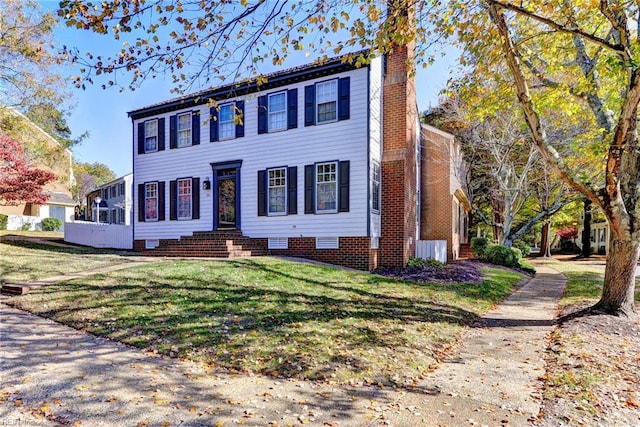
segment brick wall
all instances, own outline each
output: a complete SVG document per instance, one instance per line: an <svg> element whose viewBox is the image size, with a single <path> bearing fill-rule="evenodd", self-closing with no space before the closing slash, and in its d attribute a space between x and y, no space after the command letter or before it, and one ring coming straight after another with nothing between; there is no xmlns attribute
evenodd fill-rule
<svg viewBox="0 0 640 427"><path fill-rule="evenodd" d="M421 129L422 161L421 182L422 186L421 199L421 223L420 240L447 240L447 259L454 259L452 238L453 220L453 197L450 190L451 180L451 158L449 149L452 137L425 128Z"/></svg>
<svg viewBox="0 0 640 427"><path fill-rule="evenodd" d="M316 241L315 237L290 237L288 240L289 249L273 249L269 250L270 255L290 256L301 257L362 270L370 271L377 267L378 250L371 249L371 238L367 237L339 237L339 249L316 249Z"/></svg>
<svg viewBox="0 0 640 427"><path fill-rule="evenodd" d="M416 169L416 127L418 122L414 80L411 73L414 55L414 46L412 43L406 46L397 46L392 54L387 55L386 70L383 86L383 142L382 165L382 187L381 232L379 262L380 266L404 266L415 253L417 206Z"/></svg>

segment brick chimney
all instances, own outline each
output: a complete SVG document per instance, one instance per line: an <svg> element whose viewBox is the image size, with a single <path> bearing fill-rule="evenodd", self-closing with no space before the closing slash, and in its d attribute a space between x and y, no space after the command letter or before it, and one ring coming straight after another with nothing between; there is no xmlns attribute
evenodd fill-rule
<svg viewBox="0 0 640 427"><path fill-rule="evenodd" d="M414 57L415 45L413 41L403 46L395 46L392 51L386 55L386 71L383 84L383 127L382 182L381 231L379 265L383 267L405 266L409 258L415 255L415 249L417 222L417 159L418 117L414 77ZM405 0L395 0L393 7L402 15L401 20L411 22L412 13ZM399 19L393 17L390 11L388 19Z"/></svg>

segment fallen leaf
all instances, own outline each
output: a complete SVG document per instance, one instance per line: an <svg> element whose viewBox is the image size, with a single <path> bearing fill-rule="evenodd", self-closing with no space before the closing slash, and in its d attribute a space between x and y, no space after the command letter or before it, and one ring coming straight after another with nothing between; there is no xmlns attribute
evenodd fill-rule
<svg viewBox="0 0 640 427"><path fill-rule="evenodd" d="M150 420L147 418L141 421L137 424L137 427L146 427L150 425Z"/></svg>

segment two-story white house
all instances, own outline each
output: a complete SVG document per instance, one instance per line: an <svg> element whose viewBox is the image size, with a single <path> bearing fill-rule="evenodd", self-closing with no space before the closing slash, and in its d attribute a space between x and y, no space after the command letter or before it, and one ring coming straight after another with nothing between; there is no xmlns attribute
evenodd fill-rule
<svg viewBox="0 0 640 427"><path fill-rule="evenodd" d="M114 224L127 225L131 225L133 221L133 174L129 173L114 180L100 186L87 195L87 206L86 217L88 221ZM96 197L101 198L100 209L97 209ZM99 222L97 217L98 213L100 216Z"/></svg>
<svg viewBox="0 0 640 427"><path fill-rule="evenodd" d="M190 256L221 256L266 253L301 256L362 269L404 264L415 252L414 244L420 235L419 193L420 133L414 83L405 66L413 50L410 46L398 48L394 54L373 59L370 64L359 68L338 59L299 67L272 74L260 86L253 82L219 87L129 112L134 131L134 249L150 254Z"/></svg>

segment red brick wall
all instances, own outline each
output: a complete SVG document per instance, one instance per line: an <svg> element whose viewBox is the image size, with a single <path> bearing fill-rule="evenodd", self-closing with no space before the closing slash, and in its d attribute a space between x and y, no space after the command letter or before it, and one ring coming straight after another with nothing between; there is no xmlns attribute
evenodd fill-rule
<svg viewBox="0 0 640 427"><path fill-rule="evenodd" d="M422 141L421 201L421 225L420 240L447 240L447 259L453 259L452 245L453 209L453 197L450 191L450 174L451 156L449 152L450 140L444 135L422 128Z"/></svg>
<svg viewBox="0 0 640 427"><path fill-rule="evenodd" d="M393 53L387 55L386 70L383 86L383 135L382 172L382 190L381 231L379 264L384 267L389 266L404 266L415 253L417 206L416 169L416 127L418 122L414 80L410 73L414 54L414 44L396 47Z"/></svg>
<svg viewBox="0 0 640 427"><path fill-rule="evenodd" d="M339 237L339 249L316 249L316 237L289 237L288 242L289 248L285 250L281 249L273 249L269 250L270 255L290 256L301 257L362 270L370 271L377 267L378 250L371 249L371 238L367 237Z"/></svg>

